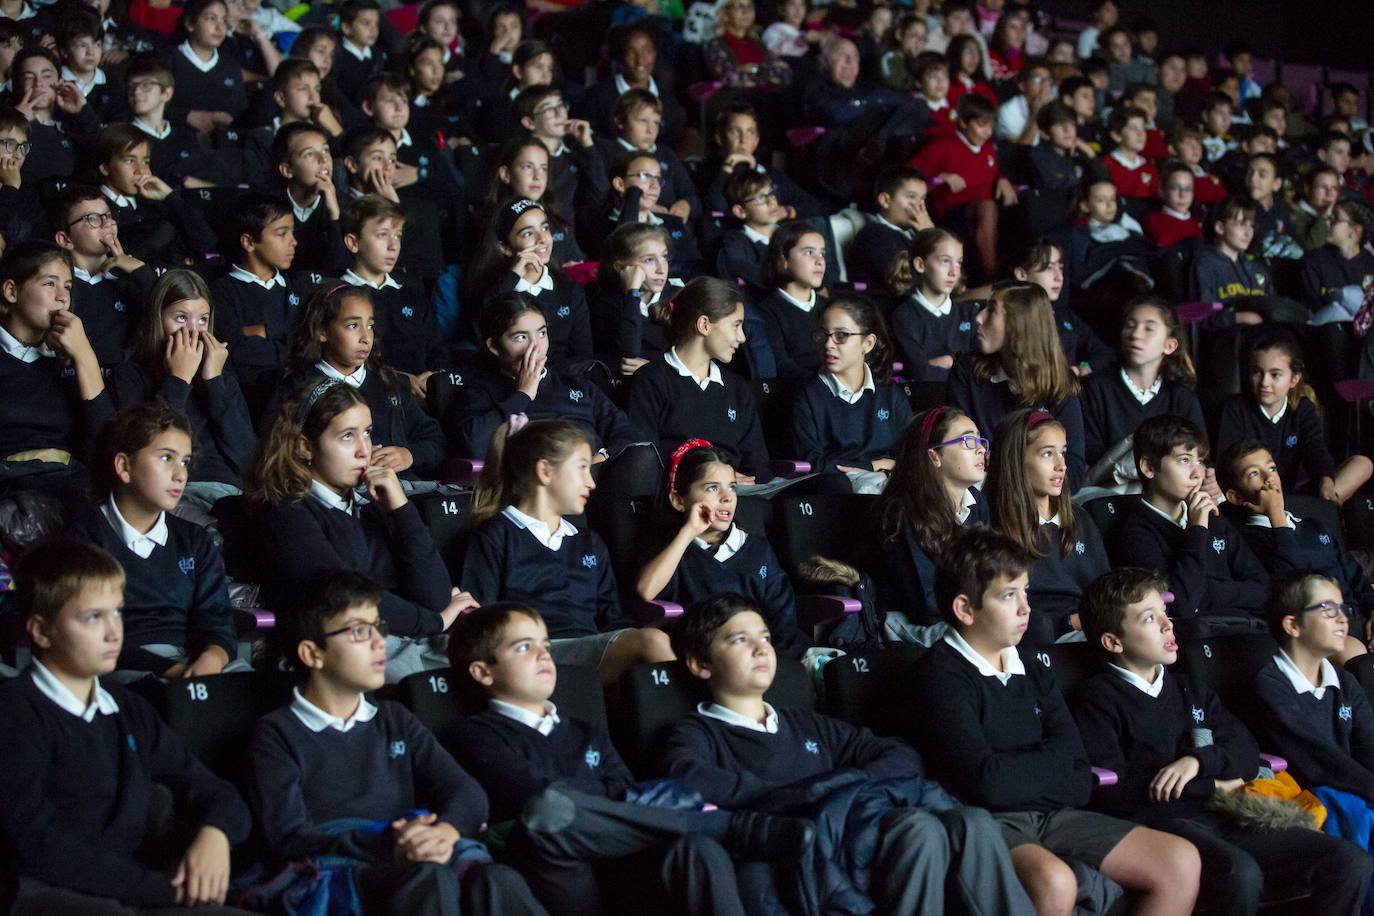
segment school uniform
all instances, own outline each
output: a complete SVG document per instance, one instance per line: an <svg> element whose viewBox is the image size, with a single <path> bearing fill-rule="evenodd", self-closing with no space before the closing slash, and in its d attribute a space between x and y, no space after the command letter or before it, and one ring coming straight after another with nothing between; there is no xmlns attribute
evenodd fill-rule
<svg viewBox="0 0 1374 916"><path fill-rule="evenodd" d="M246 402L235 376L227 367L216 378L205 380L198 376L190 384L158 367L161 378L131 359L115 367L106 379L115 404L120 409L153 402L160 402L184 414L190 423L195 450L190 476L191 482L208 481L240 487L253 459L256 445L256 436Z"/></svg>
<svg viewBox="0 0 1374 916"><path fill-rule="evenodd" d="M321 196L317 195L313 203L307 206L298 203L292 196L289 188L284 188L281 196L291 208L295 219L294 232L297 243L293 264L301 269L325 276L338 276L348 269L352 262L353 256L344 245L341 220L331 219Z"/></svg>
<svg viewBox="0 0 1374 916"><path fill-rule="evenodd" d="M597 135L610 136L616 133L615 110L620 97L632 88L620 73L614 73L611 78L598 80L588 87L576 107L577 117L587 119ZM686 124L686 113L680 102L669 92L663 91L654 78L650 76L648 90L663 106L660 137L668 143L675 143Z"/></svg>
<svg viewBox="0 0 1374 916"><path fill-rule="evenodd" d="M1256 200L1255 229L1250 249L1252 253L1272 261L1276 259L1300 259L1303 255L1303 249L1294 236L1291 218L1291 212L1285 199L1277 194L1268 208Z"/></svg>
<svg viewBox="0 0 1374 916"><path fill-rule="evenodd" d="M88 339L102 368L108 369L124 361L126 349L130 343L131 329L138 326L140 313L156 280L154 270L145 264L131 272L116 270L93 274L80 267L73 267L73 284L71 292L71 311L81 319Z"/></svg>
<svg viewBox="0 0 1374 916"><path fill-rule="evenodd" d="M1275 528L1267 515L1237 515L1236 522L1252 551L1265 569L1277 572L1292 570L1316 570L1329 577L1339 584L1345 600L1353 605L1359 613L1352 615L1349 632L1356 635L1364 632L1360 612L1366 616L1374 609L1374 587L1357 560L1349 553L1341 549L1334 537L1319 519L1301 518L1287 512L1287 525Z"/></svg>
<svg viewBox="0 0 1374 916"><path fill-rule="evenodd" d="M1269 574L1249 549L1240 533L1223 516L1213 515L1206 527L1164 515L1142 497L1122 521L1112 553L1116 563L1129 563L1163 573L1175 598L1169 613L1180 626L1206 622L1208 616L1259 617L1262 611Z"/></svg>
<svg viewBox="0 0 1374 916"><path fill-rule="evenodd" d="M1089 513L1075 512L1073 538L1066 551L1062 544L1062 526L1058 515L1049 520L1040 519L1037 548L1045 553L1034 560L1029 571L1028 601L1032 610L1030 624L1020 645L1034 649L1052 643L1074 631L1070 618L1078 612L1082 593L1094 580L1108 571L1110 567L1102 538Z"/></svg>
<svg viewBox="0 0 1374 916"><path fill-rule="evenodd" d="M218 186L233 186L241 177L237 165L207 148L201 146L197 132L183 123L174 123L169 112L160 130L156 130L139 118L134 118L129 121L149 138L151 171L174 188L180 188L185 177L195 177Z"/></svg>
<svg viewBox="0 0 1374 916"><path fill-rule="evenodd" d="M903 375L917 381L941 382L948 378L951 370L930 365L930 360L944 356L956 356L976 351L975 320L982 303L976 300L955 301L947 295L943 302L933 302L918 288L899 303L891 314L891 325L897 351L903 361Z"/></svg>
<svg viewBox="0 0 1374 916"><path fill-rule="evenodd" d="M101 124L109 124L129 120L129 114L127 101L128 96L125 84L119 73L98 67L87 81L80 80L65 64L60 71L61 78L74 84L83 94L88 105L93 107L96 115Z"/></svg>
<svg viewBox="0 0 1374 916"><path fill-rule="evenodd" d="M368 79L382 69L385 56L380 47L374 45L366 48L360 48L347 39L341 37L334 59L331 75L340 92L357 106L361 104L363 89Z"/></svg>
<svg viewBox="0 0 1374 916"><path fill-rule="evenodd" d="M130 254L142 261L170 265L180 264L188 258L200 258L217 248L216 234L200 210L191 206L176 189L164 199L156 201L140 197L130 197L115 191L106 184L100 188L118 225L121 245Z"/></svg>
<svg viewBox="0 0 1374 916"><path fill-rule="evenodd" d="M595 146L570 146L565 142L561 142L559 148L552 153L549 161L548 192L553 194L558 203L560 212L566 217L571 218L581 209L597 205L606 198L611 187L606 172L606 164Z"/></svg>
<svg viewBox="0 0 1374 916"><path fill-rule="evenodd" d="M887 632L891 637L906 641L914 628L941 628L932 637L937 638L942 635L946 617L935 597L934 585L936 573L934 559L926 552L912 523L903 519L897 534L892 538L884 537L881 543L882 561L874 572L878 593L878 606L885 612ZM963 503L955 518L960 526L990 525L990 513L986 500L977 488L971 487L965 491Z"/></svg>
<svg viewBox="0 0 1374 916"><path fill-rule="evenodd" d="M1157 168L1146 158L1138 155L1132 159L1119 148L1103 158L1103 163L1120 196L1133 198L1154 199L1158 197L1159 175Z"/></svg>
<svg viewBox="0 0 1374 916"><path fill-rule="evenodd" d="M657 202L666 208L680 200L685 200L690 204L692 218L699 218L702 212L701 200L686 166L673 150L663 142L657 143L647 149L635 147L622 137L617 136L594 140L594 147L600 155L604 175L610 175L616 162L641 155L653 157L659 161L662 177L661 192Z"/></svg>
<svg viewBox="0 0 1374 916"><path fill-rule="evenodd" d="M36 119L30 121L28 138L31 148L21 168L21 181L23 186L32 187L57 182L65 184L71 181L83 159L93 153L101 124L93 108L86 106L73 116L56 108L52 113L54 120L48 124Z"/></svg>
<svg viewBox="0 0 1374 916"><path fill-rule="evenodd" d="M760 484L771 480L773 475L752 391L743 379L712 361L707 379L699 380L683 365L673 348L659 358L640 368L633 377L628 414L631 421L657 444L661 456L671 455L677 447L690 438L704 438L723 451L739 473L755 477Z"/></svg>
<svg viewBox="0 0 1374 916"><path fill-rule="evenodd" d="M15 188L5 185L0 187L0 232L8 239L21 239L41 237L42 230L47 224L47 218L39 194L30 186Z"/></svg>
<svg viewBox="0 0 1374 916"><path fill-rule="evenodd" d="M446 352L431 302L414 281L387 274L377 283L367 282L350 268L340 279L353 286L365 288L374 308L378 344L389 365L402 372L417 374L442 367L446 362Z"/></svg>
<svg viewBox="0 0 1374 916"><path fill-rule="evenodd" d="M990 438L1006 414L1021 407L1040 407L1049 411L1065 429L1068 451L1067 459L1070 485L1075 488L1080 486L1086 471L1082 411L1079 396L1070 396L1057 405L1032 405L1023 403L1004 372L998 370L985 379L979 377L971 354L956 355L954 367L950 371L947 397L950 405L958 408L973 420L984 435Z"/></svg>
<svg viewBox="0 0 1374 916"><path fill-rule="evenodd" d="M396 140L398 161L417 169L417 181L411 188L415 192L422 193L430 200L438 203L443 211L450 216L467 217L467 189L460 172L454 164L451 151L439 146L435 132L417 125L414 134L407 128L402 128L401 136Z"/></svg>
<svg viewBox="0 0 1374 916"><path fill-rule="evenodd" d="M1328 447L1321 417L1316 408L1308 398L1299 398L1296 408L1284 403L1272 418L1248 393L1231 397L1223 407L1216 434L1216 453L1221 454L1238 441L1255 440L1262 443L1276 463L1281 477L1289 489L1297 489L1305 477L1308 488L1317 489L1322 478L1336 476L1336 463Z"/></svg>
<svg viewBox="0 0 1374 916"><path fill-rule="evenodd" d="M1070 700L1090 761L1117 774L1117 783L1095 790L1093 808L1181 836L1197 846L1203 861L1200 901L1211 912L1241 915L1258 911L1263 886L1268 885L1271 897L1304 890L1316 895L1308 903L1313 912L1357 912L1369 879L1369 857L1351 842L1300 827L1258 831L1233 825L1206 807L1219 780L1252 779L1260 766L1256 744L1244 725L1222 706L1214 692L1158 665L1153 683L1114 665L1084 681ZM1184 786L1180 798L1156 802L1148 791L1156 772L1185 756L1192 756L1199 764L1198 774Z"/></svg>
<svg viewBox="0 0 1374 916"><path fill-rule="evenodd" d="M737 229L727 230L722 236L716 262L716 275L727 280L743 280L750 295L757 297L767 295L768 289L764 268L766 263L769 238L746 224Z"/></svg>
<svg viewBox="0 0 1374 916"><path fill-rule="evenodd" d="M548 364L556 368L591 359L593 352L590 318L585 294L579 285L561 273L545 267L543 274L533 283L509 270L503 269L488 297L510 292L523 292L532 296L547 320Z"/></svg>
<svg viewBox="0 0 1374 916"><path fill-rule="evenodd" d="M1184 417L1201 431L1207 428L1196 392L1190 387L1157 377L1154 384L1144 391L1135 388L1123 370L1111 369L1095 373L1082 380L1080 399L1082 403L1085 459L1090 467L1095 465L1110 451L1119 447L1125 438L1133 436L1140 423L1152 417L1168 415ZM1128 452L1124 457L1123 471L1129 471L1128 479L1137 479L1133 457Z"/></svg>
<svg viewBox="0 0 1374 916"><path fill-rule="evenodd" d="M1242 253L1236 260L1232 260L1215 247L1209 246L1198 253L1194 268L1194 275L1201 301L1219 301L1237 308L1242 307L1246 298L1274 295L1272 283L1265 263L1251 255Z"/></svg>
<svg viewBox="0 0 1374 916"><path fill-rule="evenodd" d="M1031 168L1032 186L1041 190L1067 192L1076 189L1088 166L1078 153L1065 154L1048 142L1044 142L1033 146L1028 154ZM1065 213L1065 222L1069 217Z"/></svg>
<svg viewBox="0 0 1374 916"><path fill-rule="evenodd" d="M867 283L870 289L876 293L880 291L891 292L886 275L898 257L906 257L916 231L898 227L886 220L879 214L875 214L863 227L855 237L846 260L847 271L851 280Z"/></svg>
<svg viewBox="0 0 1374 916"><path fill-rule="evenodd" d="M142 534L128 524L111 498L73 521L66 534L105 550L117 559L125 572L123 617L124 637L117 669L162 674L176 659L142 648L151 644L180 648L186 660L194 660L211 646L221 647L230 662L237 658L237 637L222 555L205 527L163 511L150 531Z"/></svg>
<svg viewBox="0 0 1374 916"><path fill-rule="evenodd" d="M248 97L239 62L233 54L217 48L209 61L202 60L191 48L188 42L184 41L178 45L168 47L162 54L163 63L172 71L176 93L168 105L168 117L178 123L185 123L187 114L193 110L227 112L236 122L248 109Z"/></svg>
<svg viewBox="0 0 1374 916"><path fill-rule="evenodd" d="M1302 260L1300 296L1302 302L1315 312L1332 303L1340 305L1352 318L1357 313L1374 281L1374 254L1362 246L1353 258L1346 259L1335 245L1326 244L1306 253Z"/></svg>
<svg viewBox="0 0 1374 916"><path fill-rule="evenodd" d="M780 206L794 208L797 218L807 218L826 216L825 207L784 172L776 169L770 170L761 163L757 163L754 168L759 174L768 176ZM703 195L704 215L709 218L716 213L725 215L730 213L731 207L724 195L724 190L733 172L723 171L723 159L709 160L703 173L714 176ZM847 265L852 271L854 265Z"/></svg>
<svg viewBox="0 0 1374 916"><path fill-rule="evenodd" d="M942 217L951 211L970 203L993 199L995 187L1000 175L995 144L990 140L977 147L973 146L962 132L956 132L955 136L935 139L921 148L909 163L925 175L933 177L946 173L959 175L965 181L965 188L957 193L943 183L931 188L929 200L933 214Z"/></svg>
<svg viewBox="0 0 1374 916"><path fill-rule="evenodd" d="M782 289L773 289L770 294L759 301L756 308L763 321L776 362L778 378L803 379L813 375L820 367L821 359L820 348L813 339L813 335L820 327L820 319L825 303L814 289L806 299L797 299Z"/></svg>
<svg viewBox="0 0 1374 916"><path fill-rule="evenodd" d="M289 280L279 272L265 282L237 265L210 286L216 308L215 335L229 346L229 362L250 394L261 385L265 375L283 365L289 350L289 339L302 311L301 305L308 296L312 284L309 277ZM252 326L263 326L266 336L246 335L243 330Z"/></svg>
<svg viewBox="0 0 1374 916"><path fill-rule="evenodd" d="M910 404L901 390L889 382L875 383L870 368L864 367L864 383L858 391L850 391L831 372L814 375L802 382L793 402L791 429L795 453L818 471L834 471L838 465L870 470L874 460L891 457L895 445L912 418Z"/></svg>
<svg viewBox="0 0 1374 916"><path fill-rule="evenodd" d="M97 685L89 702L76 697L37 659L27 672L0 688L0 721L11 735L24 737L0 745L0 761L7 778L0 782L0 831L9 861L19 877L19 907L29 912L52 912L43 902L48 894L68 912L108 912L110 898L131 907L173 908L177 898L169 865L186 851L153 831L155 782L171 790L177 815L193 830L212 825L223 832L232 846L246 839L252 826L249 811L233 787L210 772L182 743L145 700L118 687ZM98 899L71 898L72 893Z"/></svg>
<svg viewBox="0 0 1374 916"><path fill-rule="evenodd" d="M1194 205L1206 208L1219 203L1227 197L1229 193L1225 185L1218 176L1206 170L1200 165L1195 165L1192 170L1194 177Z"/></svg>
<svg viewBox="0 0 1374 916"><path fill-rule="evenodd" d="M1160 248L1170 248L1190 238L1202 239L1202 229L1201 222L1193 217L1191 213L1180 213L1165 207L1152 211L1146 216L1144 227L1146 236Z"/></svg>
<svg viewBox="0 0 1374 916"><path fill-rule="evenodd" d="M666 297L670 302L684 285L682 280L670 277L664 289L645 300L640 289L623 291L617 277L616 281L597 283L588 301L593 339L602 359L609 366L618 366L620 360L630 358L654 359L671 347L667 326L650 318L650 309Z"/></svg>
<svg viewBox="0 0 1374 916"><path fill-rule="evenodd" d="M622 199L618 199L614 191L608 191L599 203L580 209L578 219L578 237L594 255L599 256L604 243L614 231L623 225L645 223L661 228L667 236L669 269L672 275L692 277L703 271L702 257L696 243L692 225L672 213L642 212L639 204L642 196L638 187L628 187Z"/></svg>
<svg viewBox="0 0 1374 916"><path fill-rule="evenodd" d="M1116 353L1104 343L1092 328L1068 303L1068 297L1063 295L1052 305L1057 334L1065 357L1071 366L1087 366L1097 373L1116 364Z"/></svg>

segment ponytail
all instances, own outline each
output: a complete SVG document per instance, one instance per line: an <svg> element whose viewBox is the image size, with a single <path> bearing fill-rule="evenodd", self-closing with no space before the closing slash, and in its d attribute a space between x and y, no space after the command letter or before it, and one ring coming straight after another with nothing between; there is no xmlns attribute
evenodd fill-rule
<svg viewBox="0 0 1374 916"><path fill-rule="evenodd" d="M591 445L587 435L575 422L564 420L547 420L527 421L523 415L516 415L501 425L492 438L487 457L476 487L472 516L473 526L483 523L496 515L506 506L520 503L538 487L536 472L539 461L546 461L555 466L561 465L579 445Z"/></svg>
<svg viewBox="0 0 1374 916"><path fill-rule="evenodd" d="M700 276L688 282L673 300L669 324L670 336L675 346L689 341L695 333L696 323L700 317L707 317L713 324L731 316L743 301L740 290L733 284L714 277Z"/></svg>

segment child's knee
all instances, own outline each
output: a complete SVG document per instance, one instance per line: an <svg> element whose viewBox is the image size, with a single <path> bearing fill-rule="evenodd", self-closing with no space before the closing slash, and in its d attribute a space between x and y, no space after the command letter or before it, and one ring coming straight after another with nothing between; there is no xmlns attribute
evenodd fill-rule
<svg viewBox="0 0 1374 916"><path fill-rule="evenodd" d="M1148 879L1153 887L1160 889L1171 889L1189 886L1196 887L1201 875L1201 859L1197 848L1185 838L1159 833L1155 839L1155 851L1148 865Z"/></svg>
<svg viewBox="0 0 1374 916"><path fill-rule="evenodd" d="M636 640L635 647L638 655L645 662L656 662L669 661L675 658L672 650L670 640L667 633L657 628L646 627L632 632Z"/></svg>
<svg viewBox="0 0 1374 916"><path fill-rule="evenodd" d="M1035 864L1021 874L1022 882L1038 913L1066 914L1073 912L1077 901L1078 889L1077 879L1069 865L1062 860L1050 854L1039 857Z"/></svg>

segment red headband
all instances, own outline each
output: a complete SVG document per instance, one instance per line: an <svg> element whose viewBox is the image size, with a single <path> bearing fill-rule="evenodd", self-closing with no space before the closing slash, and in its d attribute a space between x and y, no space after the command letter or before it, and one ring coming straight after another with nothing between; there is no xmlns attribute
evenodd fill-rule
<svg viewBox="0 0 1374 916"><path fill-rule="evenodd" d="M1027 417L1027 432L1032 431L1040 425L1046 422L1053 422L1055 419L1052 414L1043 410L1035 410Z"/></svg>
<svg viewBox="0 0 1374 916"><path fill-rule="evenodd" d="M922 420L921 427L922 444L929 447L931 440L931 436L933 429L941 415L948 409L945 405L941 405L929 409L925 414Z"/></svg>
<svg viewBox="0 0 1374 916"><path fill-rule="evenodd" d="M702 447L712 447L712 443L703 439L692 438L686 441L675 450L671 456L668 479L668 493L674 492L676 476L681 460L691 450Z"/></svg>

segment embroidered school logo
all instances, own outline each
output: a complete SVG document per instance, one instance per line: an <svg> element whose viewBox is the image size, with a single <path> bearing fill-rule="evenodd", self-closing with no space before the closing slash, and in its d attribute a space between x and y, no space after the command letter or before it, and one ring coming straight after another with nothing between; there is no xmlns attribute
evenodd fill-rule
<svg viewBox="0 0 1374 916"><path fill-rule="evenodd" d="M808 740L804 742L804 748L806 752L815 755L819 756L819 747L817 742L813 740Z"/></svg>
<svg viewBox="0 0 1374 916"><path fill-rule="evenodd" d="M601 760L601 753L593 747L589 746L584 755L584 761L589 768L597 768Z"/></svg>
<svg viewBox="0 0 1374 916"><path fill-rule="evenodd" d="M195 558L191 556L188 556L179 558L178 563L178 567L183 574L189 574L195 570Z"/></svg>
<svg viewBox="0 0 1374 916"><path fill-rule="evenodd" d="M1192 719L1196 723L1202 723L1205 718L1205 711L1201 708L1192 705L1191 710Z"/></svg>
<svg viewBox="0 0 1374 916"><path fill-rule="evenodd" d="M125 303L121 300L116 300L112 305L113 309L118 312L126 312L126 307Z"/></svg>
<svg viewBox="0 0 1374 916"><path fill-rule="evenodd" d="M582 557L581 561L583 566L589 569L597 567L597 557L593 554L587 554Z"/></svg>
<svg viewBox="0 0 1374 916"><path fill-rule="evenodd" d="M732 407L727 409L727 417L730 422L735 422L737 418L737 412L735 408Z"/></svg>
<svg viewBox="0 0 1374 916"><path fill-rule="evenodd" d="M135 739L133 735L129 734L127 737L127 744L130 750L136 752L137 748Z"/></svg>
<svg viewBox="0 0 1374 916"><path fill-rule="evenodd" d="M972 328L972 323L969 321L963 321L958 326L960 332L969 332Z"/></svg>
<svg viewBox="0 0 1374 916"><path fill-rule="evenodd" d="M189 158L190 153L189 150L183 150L179 152L179 158L186 159L184 158Z"/></svg>
<svg viewBox="0 0 1374 916"><path fill-rule="evenodd" d="M570 316L570 307L566 305L560 307L557 311L557 316L561 318L565 318Z"/></svg>
<svg viewBox="0 0 1374 916"><path fill-rule="evenodd" d="M1066 320L1061 323L1062 328L1067 331L1073 331L1073 325L1071 321Z"/></svg>
<svg viewBox="0 0 1374 916"><path fill-rule="evenodd" d="M881 408L876 412L877 419L881 422L886 422L890 417L890 411L885 408Z"/></svg>
<svg viewBox="0 0 1374 916"><path fill-rule="evenodd" d="M1211 546L1215 553L1219 555L1226 549L1226 543L1225 539L1218 539L1212 539Z"/></svg>
<svg viewBox="0 0 1374 916"><path fill-rule="evenodd" d="M1338 712L1339 718L1343 721L1350 721L1352 718L1352 707L1348 705L1340 705Z"/></svg>
<svg viewBox="0 0 1374 916"><path fill-rule="evenodd" d="M1080 556L1085 554L1085 543L1081 541L1077 541L1075 545L1075 552Z"/></svg>
<svg viewBox="0 0 1374 916"><path fill-rule="evenodd" d="M987 163L990 168L995 167L995 158L991 153L987 157Z"/></svg>
<svg viewBox="0 0 1374 916"><path fill-rule="evenodd" d="M289 306L295 306L299 305L300 300L299 296L295 293L290 293L287 300Z"/></svg>
<svg viewBox="0 0 1374 916"><path fill-rule="evenodd" d="M569 397L575 404L585 397L585 395L583 391L579 389L571 389L569 392Z"/></svg>
<svg viewBox="0 0 1374 916"><path fill-rule="evenodd" d="M768 567L766 564L759 567L758 573L759 577L766 580L768 573Z"/></svg>
<svg viewBox="0 0 1374 916"><path fill-rule="evenodd" d="M672 230L670 234L673 239L680 239L683 237L683 233L681 229Z"/></svg>
<svg viewBox="0 0 1374 916"><path fill-rule="evenodd" d="M408 305L402 307L401 312L404 318L409 318L413 317L414 313L414 308Z"/></svg>
<svg viewBox="0 0 1374 916"><path fill-rule="evenodd" d="M1034 715L1040 717L1042 714L1042 709L1038 703L1033 707Z"/></svg>
<svg viewBox="0 0 1374 916"><path fill-rule="evenodd" d="M1285 445L1288 447L1295 447L1298 443L1298 435L1289 435L1285 440Z"/></svg>
<svg viewBox="0 0 1374 916"><path fill-rule="evenodd" d="M388 399L390 406L395 407L399 407L399 398L395 395L391 395Z"/></svg>
<svg viewBox="0 0 1374 916"><path fill-rule="evenodd" d="M390 742L388 749L388 757L391 759L398 759L406 754L406 742L402 740Z"/></svg>
<svg viewBox="0 0 1374 916"><path fill-rule="evenodd" d="M235 83L234 77L226 77L224 80L224 85L227 87L232 87Z"/></svg>
<svg viewBox="0 0 1374 916"><path fill-rule="evenodd" d="M1141 176L1142 183L1148 185L1153 177L1150 173L1143 173Z"/></svg>
<svg viewBox="0 0 1374 916"><path fill-rule="evenodd" d="M76 373L74 366L66 366L62 371L62 375L69 378L74 377Z"/></svg>

